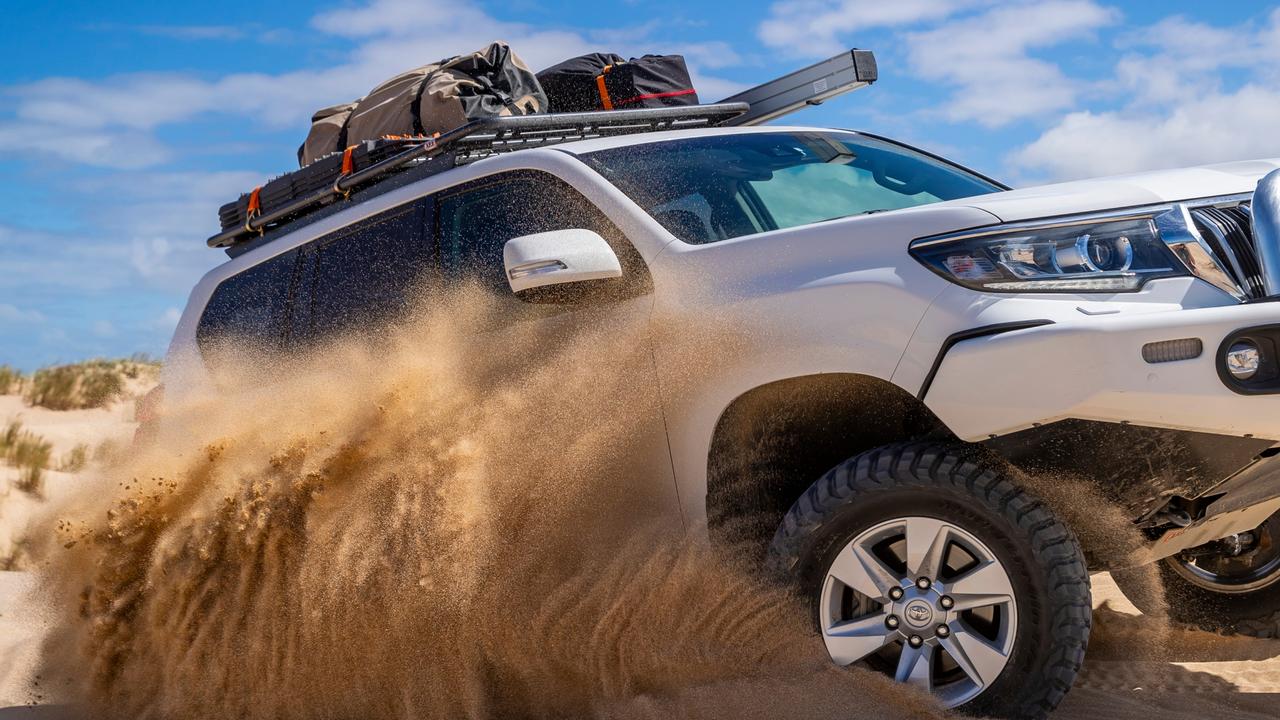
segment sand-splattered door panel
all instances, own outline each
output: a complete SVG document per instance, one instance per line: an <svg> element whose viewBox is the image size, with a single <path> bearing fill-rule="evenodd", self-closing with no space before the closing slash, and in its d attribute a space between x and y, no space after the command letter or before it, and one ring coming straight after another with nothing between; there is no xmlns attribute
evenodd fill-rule
<svg viewBox="0 0 1280 720"><path fill-rule="evenodd" d="M439 258L442 284L457 291L486 295L501 310L496 313L475 313L476 329L493 337L496 352L520 356L528 366L569 367L590 378L590 382L566 382L566 387L592 387L592 397L573 404L576 417L565 417L563 422L580 424L596 446L609 433L610 451L630 466L626 483L644 487L649 498L660 488L659 502L675 504L674 484L647 322L653 305L653 283L648 268L631 242L593 203L561 179L540 171L518 171L491 176L436 195L430 223ZM513 293L507 281L502 251L507 241L524 235L566 229L590 229L604 238L618 256L623 277L585 286L561 285L552 293Z"/></svg>

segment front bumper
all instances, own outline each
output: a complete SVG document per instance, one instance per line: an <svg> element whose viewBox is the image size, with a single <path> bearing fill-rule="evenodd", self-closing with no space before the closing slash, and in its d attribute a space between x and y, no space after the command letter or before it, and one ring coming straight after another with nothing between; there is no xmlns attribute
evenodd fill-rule
<svg viewBox="0 0 1280 720"><path fill-rule="evenodd" d="M1280 323L1280 301L1153 312L1055 318L1052 324L966 340L953 345L940 360L923 401L961 439L978 441L1065 419L1093 420L1280 441L1280 394L1242 395L1229 388L1218 373L1218 350L1224 339L1242 329ZM1201 339L1204 352L1194 359L1152 364L1142 358L1146 344L1186 338Z"/></svg>

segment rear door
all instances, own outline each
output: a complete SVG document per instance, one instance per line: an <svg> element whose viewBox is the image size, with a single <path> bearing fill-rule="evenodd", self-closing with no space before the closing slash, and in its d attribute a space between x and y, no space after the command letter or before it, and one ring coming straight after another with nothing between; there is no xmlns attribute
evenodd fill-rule
<svg viewBox="0 0 1280 720"><path fill-rule="evenodd" d="M330 338L375 335L414 306L437 282L435 251L428 229L431 203L426 199L397 207L345 228L309 244L302 252L301 286L298 293L290 342L293 347L306 347Z"/></svg>

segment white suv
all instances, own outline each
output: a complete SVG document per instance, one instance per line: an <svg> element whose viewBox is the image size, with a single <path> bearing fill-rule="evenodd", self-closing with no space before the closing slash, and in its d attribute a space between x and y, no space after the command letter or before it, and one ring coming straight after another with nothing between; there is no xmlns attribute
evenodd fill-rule
<svg viewBox="0 0 1280 720"><path fill-rule="evenodd" d="M225 334L279 347L395 313L415 279L477 277L510 298L513 320L538 299L538 323L586 303L667 323L693 308L753 339L726 350L708 335L655 326L650 384L661 391L668 441L648 475L673 484L687 524L719 540L748 543L811 599L815 623L835 663L865 663L935 693L947 705L1008 717L1042 717L1064 697L1083 659L1090 626L1089 570L1111 569L1140 606L1156 604L1103 547L1082 547L1059 513L1035 496L1047 477L1073 476L1111 503L1147 542L1130 563L1157 563L1177 620L1218 630L1275 636L1280 618L1280 476L1272 469L1280 438L1280 304L1280 219L1270 182L1253 191L1278 162L1250 162L1013 190L938 157L866 133L797 127L683 129L597 138L500 154L390 184L239 246L195 288L172 343L165 384L171 398L211 381L200 349ZM715 356L715 371L690 384L682 358ZM548 288L581 290L547 297Z"/></svg>

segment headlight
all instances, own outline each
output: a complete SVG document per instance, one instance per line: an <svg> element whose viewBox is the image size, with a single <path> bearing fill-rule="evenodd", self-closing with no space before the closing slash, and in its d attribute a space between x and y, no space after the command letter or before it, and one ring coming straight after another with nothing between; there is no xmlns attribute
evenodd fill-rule
<svg viewBox="0 0 1280 720"><path fill-rule="evenodd" d="M916 241L910 249L915 258L947 279L976 290L1042 292L1066 291L1087 292L1115 292L1136 291L1152 278L1185 274L1183 267L1162 240L1151 217L1091 220L1004 231L1000 230Z"/></svg>

